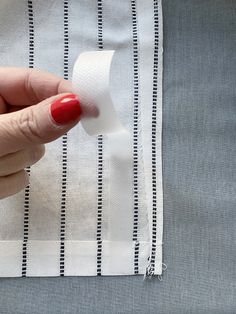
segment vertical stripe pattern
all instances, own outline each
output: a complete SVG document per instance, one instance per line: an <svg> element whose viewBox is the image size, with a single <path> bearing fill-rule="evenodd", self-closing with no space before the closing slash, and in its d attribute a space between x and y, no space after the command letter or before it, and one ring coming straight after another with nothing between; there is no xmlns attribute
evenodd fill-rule
<svg viewBox="0 0 236 314"><path fill-rule="evenodd" d="M138 61L139 63L138 54L138 32L137 19L136 4L136 0L131 0L132 20L133 49L133 93L133 153L133 200L134 204L133 221L133 241L135 242L134 247L134 273L137 274L139 273L139 252L138 231L139 207L138 184L138 127L139 105L139 68Z"/></svg>
<svg viewBox="0 0 236 314"><path fill-rule="evenodd" d="M97 139L98 158L97 163L97 182L97 189L98 187L97 194L97 233L96 237L97 241L97 276L101 275L102 255L102 217L103 195L103 136L99 135ZM97 6L98 12L97 10L98 16L97 15L98 29L98 36L97 41L98 47L101 51L103 48L103 17L102 0L97 0Z"/></svg>
<svg viewBox="0 0 236 314"><path fill-rule="evenodd" d="M60 224L60 276L64 276L65 266L65 248L66 216L66 197L67 175L67 157L68 151L67 146L68 138L66 133L62 138L62 176L61 197L61 201ZM68 80L68 74L69 54L69 33L68 35L69 29L69 0L64 0L64 79Z"/></svg>
<svg viewBox="0 0 236 314"><path fill-rule="evenodd" d="M151 136L152 150L152 240L151 249L150 264L149 275L153 275L155 270L156 245L157 239L156 240L157 234L157 178L156 165L157 159L156 155L157 151L156 143L157 121L157 106L158 72L158 61L159 39L159 19L158 4L158 0L154 0L154 52L153 75L153 85L152 108L152 132Z"/></svg>
<svg viewBox="0 0 236 314"><path fill-rule="evenodd" d="M25 192L24 197L25 197L24 204L24 208L23 229L23 237L22 256L22 277L26 277L27 271L27 246L29 234L29 217L30 195L30 185L29 185L25 188ZM34 23L33 8L33 4L31 0L28 0L28 13L29 35L29 59L28 64L29 68L33 68L34 66ZM29 176L30 176L30 167L27 167L26 170Z"/></svg>

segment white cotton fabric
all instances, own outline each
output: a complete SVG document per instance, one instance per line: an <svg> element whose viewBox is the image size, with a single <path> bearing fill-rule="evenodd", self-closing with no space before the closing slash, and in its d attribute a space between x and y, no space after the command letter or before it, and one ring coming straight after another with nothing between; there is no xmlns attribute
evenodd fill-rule
<svg viewBox="0 0 236 314"><path fill-rule="evenodd" d="M102 2L102 26L104 51L115 50L114 59L111 65L109 91L112 96L118 121L128 131L122 140L116 134L103 137L103 158L101 243L97 242L98 212L98 144L97 137L88 135L80 124L67 134L67 150L66 207L63 276L120 275L146 274L150 267L150 258L153 248L153 186L152 157L153 151L152 132L154 45L154 5L158 7L159 43L158 48L157 119L155 135L156 159L156 190L157 196L155 265L150 274L162 274L162 241L163 211L161 140L162 122L162 18L161 1L142 0L132 1L116 1L108 0ZM46 155L41 161L31 168L30 185L29 221L28 226L26 276L58 276L63 274L60 269L62 256L60 234L61 220L62 139L46 145ZM57 0L33 1L34 25L34 67L64 76L64 12L63 1ZM16 195L0 201L0 276L7 277L22 276L22 249L25 229L24 222L24 190ZM29 63L29 49L27 1L10 0L0 0L0 65L27 67ZM72 71L78 55L85 52L98 50L98 1L84 1L70 0L69 5L68 21L69 27L69 79L72 79ZM138 126L138 208L137 239L134 240L134 204L133 200L134 186L133 161L134 68L133 31L134 27L132 15L135 5L138 30L138 103L139 107ZM101 258L98 258L98 246L101 245ZM124 146L123 140L127 141Z"/></svg>

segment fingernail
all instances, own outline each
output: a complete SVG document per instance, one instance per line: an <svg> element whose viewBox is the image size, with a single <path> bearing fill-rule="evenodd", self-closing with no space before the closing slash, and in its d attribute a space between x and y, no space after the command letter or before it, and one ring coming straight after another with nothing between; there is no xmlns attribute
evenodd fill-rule
<svg viewBox="0 0 236 314"><path fill-rule="evenodd" d="M62 97L53 102L51 106L51 115L53 119L57 124L64 125L74 121L78 119L82 113L80 103L77 97L78 96L74 94L70 94Z"/></svg>

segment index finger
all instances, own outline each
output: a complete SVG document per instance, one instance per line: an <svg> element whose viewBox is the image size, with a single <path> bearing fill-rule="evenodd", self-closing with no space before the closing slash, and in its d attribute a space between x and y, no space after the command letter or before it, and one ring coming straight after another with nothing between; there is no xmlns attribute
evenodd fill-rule
<svg viewBox="0 0 236 314"><path fill-rule="evenodd" d="M67 81L62 78L47 72L35 69L22 68L4 67L0 67L0 95L4 100L8 104L14 106L29 106L37 104L45 99L57 94L72 91L72 86L71 82Z"/></svg>

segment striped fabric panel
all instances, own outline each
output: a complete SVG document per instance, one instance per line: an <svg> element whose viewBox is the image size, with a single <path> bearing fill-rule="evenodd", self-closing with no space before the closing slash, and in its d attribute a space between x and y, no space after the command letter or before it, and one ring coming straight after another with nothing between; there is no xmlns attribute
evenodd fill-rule
<svg viewBox="0 0 236 314"><path fill-rule="evenodd" d="M140 87L139 70L139 42L138 25L137 0L130 0L131 15L132 48L133 70L133 143L132 149L133 151L133 225L129 227L132 228L132 241L134 242L133 265L133 274L139 274L139 256L140 252L139 233L139 147L139 118L140 112L139 103L140 99L139 92ZM151 145L152 185L152 189L151 238L151 252L149 258L149 267L147 271L147 275L153 275L155 271L155 265L157 242L157 213L158 209L157 202L157 171L156 167L157 159L157 139L156 135L157 131L158 81L158 66L159 62L158 58L159 48L159 14L158 10L159 0L153 0L153 7L154 13L153 17L154 31L153 80L152 103ZM102 275L102 253L103 249L102 234L103 206L104 152L104 140L102 135L97 136L97 214L96 237L96 272L98 276ZM62 162L61 185L60 222L60 242L59 255L60 261L59 270L60 276L65 276L65 254L66 232L66 211L67 189L68 155L68 139L66 133L62 138ZM22 255L22 277L27 276L27 245L29 241L29 224L30 202L30 185L25 189L24 212L24 217ZM63 52L64 60L64 79L68 80L69 64L69 8L70 0L63 0L63 10L64 48ZM29 40L29 68L34 68L34 23L33 0L27 0L28 10ZM97 47L100 51L104 48L103 33L103 0L97 0ZM30 176L30 166L27 170Z"/></svg>
<svg viewBox="0 0 236 314"><path fill-rule="evenodd" d="M30 199L30 185L28 185L25 189L25 194L24 207L23 228L23 235L22 256L22 277L26 277L27 271L27 246L29 235L29 221ZM27 4L28 8L28 14L29 36L29 57L28 64L29 68L33 68L34 66L34 19L33 6L33 2L30 0L28 0ZM30 176L30 167L27 167L26 170L29 176Z"/></svg>

